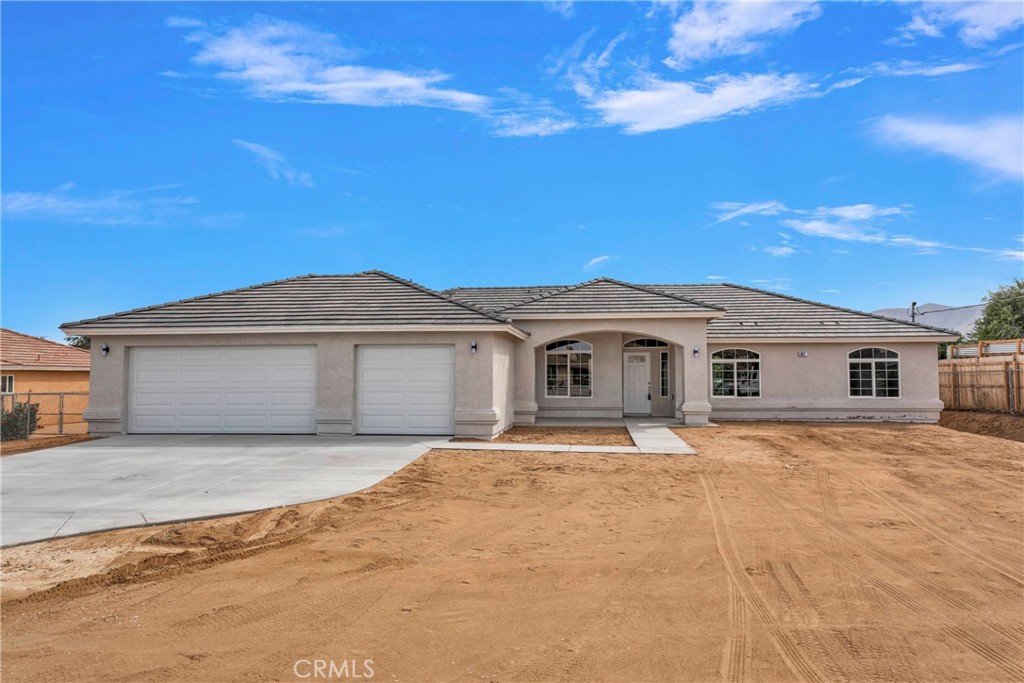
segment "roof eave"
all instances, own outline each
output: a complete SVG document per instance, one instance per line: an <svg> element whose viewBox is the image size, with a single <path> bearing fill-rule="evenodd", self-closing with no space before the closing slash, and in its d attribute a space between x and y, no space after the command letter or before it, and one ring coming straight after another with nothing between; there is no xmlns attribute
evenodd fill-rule
<svg viewBox="0 0 1024 683"><path fill-rule="evenodd" d="M165 335L172 336L206 334L276 334L299 333L410 332L442 331L451 332L478 331L497 331L506 332L520 339L525 339L529 336L528 332L509 322L494 322L455 324L434 323L430 324L327 325L276 325L254 326L184 326L176 327L132 326L118 327L110 326L94 327L70 325L66 324L60 328L64 333L73 332L78 335L95 337L126 336L150 336Z"/></svg>

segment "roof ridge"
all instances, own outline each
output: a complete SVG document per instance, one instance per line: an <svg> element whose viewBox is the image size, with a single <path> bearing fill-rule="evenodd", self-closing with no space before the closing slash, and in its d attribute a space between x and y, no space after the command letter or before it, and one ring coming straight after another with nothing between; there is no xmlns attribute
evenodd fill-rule
<svg viewBox="0 0 1024 683"><path fill-rule="evenodd" d="M0 328L4 332L11 334L17 335L22 337L55 345L65 349L88 354L90 352L84 349L44 338L39 336L31 335L13 330L9 328Z"/></svg>
<svg viewBox="0 0 1024 683"><path fill-rule="evenodd" d="M96 317L62 323L59 327L73 326L121 317L129 314L154 310L175 304L186 303L228 294L251 290L300 279L314 277L338 277L336 276L323 276L312 274L305 274L256 284L197 296L184 298L144 307L136 308Z"/></svg>
<svg viewBox="0 0 1024 683"><path fill-rule="evenodd" d="M646 285L641 285L637 284L605 277L600 279L649 293L674 299L689 303L698 305L717 310L725 311L725 308L717 305L702 302L675 294L655 290Z"/></svg>
<svg viewBox="0 0 1024 683"><path fill-rule="evenodd" d="M470 304L446 295L440 292L428 288L413 281L395 275L382 270L371 270L355 274L362 275L372 274L385 277L392 280L462 307L466 309L480 314L491 319L504 323L511 324L512 321L508 318L499 316L495 313L489 312Z"/></svg>
<svg viewBox="0 0 1024 683"><path fill-rule="evenodd" d="M881 320L934 331L962 336L959 332L915 322L906 321L857 310L814 301L790 295L738 284L728 283L722 283L727 286L771 295L824 308L845 312Z"/></svg>
<svg viewBox="0 0 1024 683"><path fill-rule="evenodd" d="M441 291L482 290L496 290L519 289L555 289L567 287L570 285L510 285L508 286L494 286L474 287L470 286L466 287L452 287Z"/></svg>

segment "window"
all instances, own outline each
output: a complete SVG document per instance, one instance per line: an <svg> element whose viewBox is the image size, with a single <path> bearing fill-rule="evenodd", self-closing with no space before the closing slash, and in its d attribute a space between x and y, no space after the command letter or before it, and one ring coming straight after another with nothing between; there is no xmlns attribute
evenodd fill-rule
<svg viewBox="0 0 1024 683"><path fill-rule="evenodd" d="M628 342L623 346L626 348L643 348L666 347L669 345L665 342L660 340L648 338L638 338Z"/></svg>
<svg viewBox="0 0 1024 683"><path fill-rule="evenodd" d="M660 357L660 361L661 397L669 397L669 356L668 352L661 352Z"/></svg>
<svg viewBox="0 0 1024 683"><path fill-rule="evenodd" d="M743 349L726 349L712 353L712 396L743 397L760 397L760 362L758 353Z"/></svg>
<svg viewBox="0 0 1024 683"><path fill-rule="evenodd" d="M546 396L551 397L592 397L591 379L592 375L592 347L589 343L573 340L563 340L546 345Z"/></svg>
<svg viewBox="0 0 1024 683"><path fill-rule="evenodd" d="M851 397L899 397L899 354L891 350L880 348L862 348L849 353L849 384Z"/></svg>
<svg viewBox="0 0 1024 683"><path fill-rule="evenodd" d="M14 393L14 375L4 375L0 377L0 393Z"/></svg>

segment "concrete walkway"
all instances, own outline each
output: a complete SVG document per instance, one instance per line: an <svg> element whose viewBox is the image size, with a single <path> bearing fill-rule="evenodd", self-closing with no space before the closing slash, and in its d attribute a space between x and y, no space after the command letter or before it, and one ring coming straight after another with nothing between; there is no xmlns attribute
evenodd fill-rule
<svg viewBox="0 0 1024 683"><path fill-rule="evenodd" d="M2 481L0 492L0 546L96 531L239 513L336 497L372 486L428 451L415 437L369 437L185 435L172 436L132 435L118 436L0 458Z"/></svg>
<svg viewBox="0 0 1024 683"><path fill-rule="evenodd" d="M576 452L585 453L677 454L682 455L695 455L696 451L667 427L665 420L627 419L616 423L624 424L636 446L600 446L556 444L499 443L489 442L458 442L445 439L422 441L423 445L433 449L448 449L494 451ZM567 424L564 426L585 426L578 423ZM608 426L607 421L599 426Z"/></svg>

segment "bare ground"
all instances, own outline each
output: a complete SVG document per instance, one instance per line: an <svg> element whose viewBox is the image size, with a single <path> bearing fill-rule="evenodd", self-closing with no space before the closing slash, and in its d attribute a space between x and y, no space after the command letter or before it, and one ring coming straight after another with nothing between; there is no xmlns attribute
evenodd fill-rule
<svg viewBox="0 0 1024 683"><path fill-rule="evenodd" d="M67 445L74 443L91 440L98 437L92 437L87 434L68 435L47 437L37 437L29 439L5 441L0 444L0 456L12 455L20 453Z"/></svg>
<svg viewBox="0 0 1024 683"><path fill-rule="evenodd" d="M552 427L518 426L508 429L490 442L495 443L596 445L601 446L635 446L625 427ZM464 441L476 441L473 439L452 439L453 442Z"/></svg>
<svg viewBox="0 0 1024 683"><path fill-rule="evenodd" d="M372 660L376 679L423 681L775 680L1020 681L1024 676L1024 518L1024 444L927 426L753 424L686 431L700 457L434 451L369 491L319 503L224 519L61 540L4 550L3 680L294 681L298 659Z"/></svg>
<svg viewBox="0 0 1024 683"><path fill-rule="evenodd" d="M939 425L954 430L1003 438L1020 442L1024 442L1024 416L998 413L967 411L944 411L940 414Z"/></svg>

